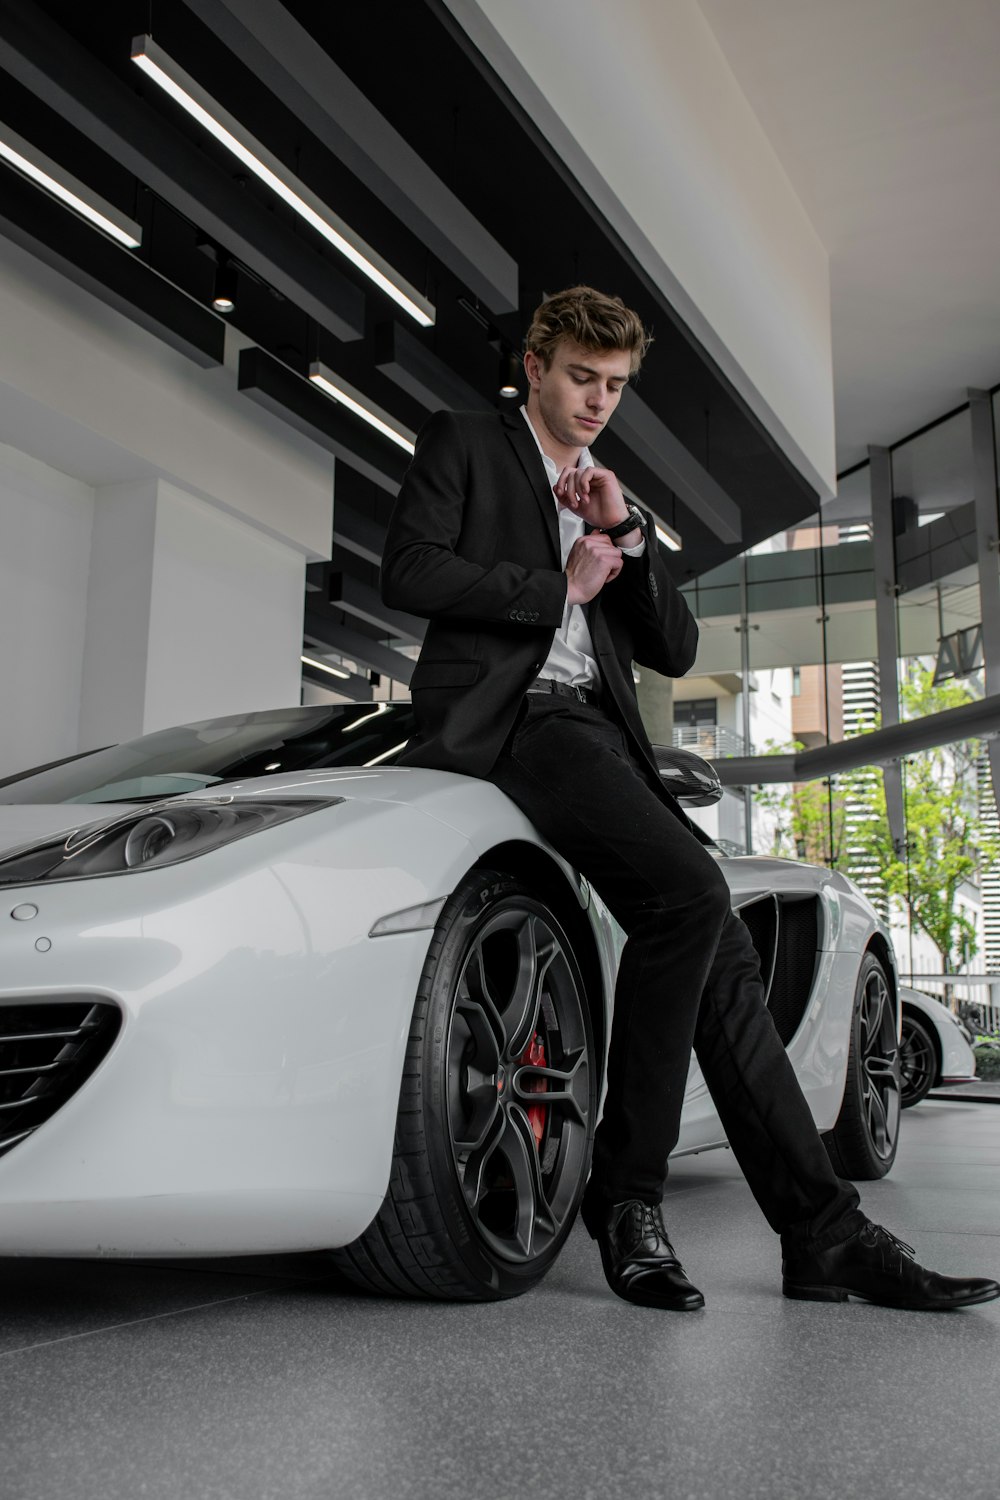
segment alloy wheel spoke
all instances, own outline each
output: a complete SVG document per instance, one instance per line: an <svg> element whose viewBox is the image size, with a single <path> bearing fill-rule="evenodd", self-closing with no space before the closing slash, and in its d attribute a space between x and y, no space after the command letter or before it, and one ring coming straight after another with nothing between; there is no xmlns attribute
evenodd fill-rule
<svg viewBox="0 0 1000 1500"><path fill-rule="evenodd" d="M526 1114L520 1106L512 1103L507 1109L507 1122L502 1141L514 1181L517 1204L517 1215L514 1237L522 1254L527 1258L536 1252L539 1235L551 1236L557 1227L545 1194L535 1136Z"/></svg>
<svg viewBox="0 0 1000 1500"><path fill-rule="evenodd" d="M498 1062L506 1040L506 1031L500 1011L493 994L486 971L482 947L478 942L469 956L460 984L464 986L464 991L460 988L456 1006L466 1017L476 1045L483 1050L483 1054Z"/></svg>
<svg viewBox="0 0 1000 1500"><path fill-rule="evenodd" d="M462 1174L462 1185L466 1200L470 1208L475 1211L485 1192L486 1168L504 1136L506 1125L506 1118L502 1109L496 1108L487 1132L482 1141L470 1153ZM460 1144L455 1142L456 1149L461 1149Z"/></svg>
<svg viewBox="0 0 1000 1500"><path fill-rule="evenodd" d="M862 1037L862 1052L865 1057L877 1046L888 999L888 991L880 974L873 973L866 988L861 1017Z"/></svg>
<svg viewBox="0 0 1000 1500"><path fill-rule="evenodd" d="M466 1052L466 1059L478 1073L484 1076L495 1075L500 1063L501 1049L487 1013L479 1003L471 1000L464 1000L460 997L456 1002L456 1010L467 1026L472 1047L471 1053Z"/></svg>
<svg viewBox="0 0 1000 1500"><path fill-rule="evenodd" d="M865 1106L869 1124L869 1131L873 1144L880 1155L885 1156L892 1144L892 1135L886 1110L878 1089L869 1083L865 1091Z"/></svg>
<svg viewBox="0 0 1000 1500"><path fill-rule="evenodd" d="M529 1044L537 1026L540 1006L548 969L560 949L550 931L532 914L527 914L517 932L518 967L512 995L504 1011L505 1016L509 1018L507 1056L512 1059L521 1055Z"/></svg>
<svg viewBox="0 0 1000 1500"><path fill-rule="evenodd" d="M471 1116L461 1135L452 1136L456 1152L474 1152L480 1149L488 1139L500 1109L495 1079L484 1079L471 1084L467 1082L464 1094L472 1108Z"/></svg>
<svg viewBox="0 0 1000 1500"><path fill-rule="evenodd" d="M931 1071L932 1060L930 1048L924 1043L911 1034L907 1038L901 1050L901 1071L908 1082L914 1087L919 1086Z"/></svg>
<svg viewBox="0 0 1000 1500"><path fill-rule="evenodd" d="M897 1082L896 1052L894 1051L887 1055L875 1054L865 1059L864 1067L866 1075L876 1087L883 1086L888 1083L895 1086Z"/></svg>

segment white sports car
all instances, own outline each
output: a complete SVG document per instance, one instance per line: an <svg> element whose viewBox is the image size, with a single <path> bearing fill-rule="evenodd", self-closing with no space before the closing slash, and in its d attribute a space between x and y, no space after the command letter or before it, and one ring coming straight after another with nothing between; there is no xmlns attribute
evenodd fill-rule
<svg viewBox="0 0 1000 1500"><path fill-rule="evenodd" d="M959 1018L941 1001L905 985L900 988L902 1023L900 1055L901 1075L901 1107L906 1109L922 1101L932 1089L970 1082L975 1078L976 1064L972 1044L972 1035Z"/></svg>
<svg viewBox="0 0 1000 1500"><path fill-rule="evenodd" d="M345 1273L372 1290L463 1299L504 1297L526 1290L546 1272L570 1230L582 1191L598 1104L621 933L595 894L494 786L461 776L392 766L413 725L407 703L256 712L165 730L0 783L0 1254L96 1256L209 1255L332 1248ZM892 1164L899 1120L899 992L890 938L867 899L843 876L795 862L719 857L760 956L771 1012L839 1171L852 1177L881 1177ZM679 1152L725 1144L723 1132L697 1066L691 1066ZM714 771L688 752L659 751L662 772L677 795L701 802L719 793Z"/></svg>

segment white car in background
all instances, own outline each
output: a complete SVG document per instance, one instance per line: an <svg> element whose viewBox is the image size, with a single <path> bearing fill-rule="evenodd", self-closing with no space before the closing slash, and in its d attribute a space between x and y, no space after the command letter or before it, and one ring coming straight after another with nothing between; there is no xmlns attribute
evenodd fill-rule
<svg viewBox="0 0 1000 1500"><path fill-rule="evenodd" d="M901 1094L902 1107L907 1108L919 1103L932 1089L973 1081L976 1069L971 1033L944 1003L907 986L901 986L902 1025L900 1050Z"/></svg>
<svg viewBox="0 0 1000 1500"><path fill-rule="evenodd" d="M408 1295L481 1300L518 1294L541 1279L569 1233L583 1189L600 1094L621 933L598 898L498 789L477 779L392 765L413 728L408 703L253 712L163 731L6 780L0 793L0 1255L173 1256L332 1249L345 1272L365 1288ZM841 874L781 859L718 857L759 954L771 1013L835 1163L845 1176L880 1178L893 1164L900 1113L898 986L889 935L865 896ZM678 1152L696 1152L726 1141L697 1064L691 1067ZM658 751L663 776L678 797L703 802L720 794L715 772L690 752Z"/></svg>

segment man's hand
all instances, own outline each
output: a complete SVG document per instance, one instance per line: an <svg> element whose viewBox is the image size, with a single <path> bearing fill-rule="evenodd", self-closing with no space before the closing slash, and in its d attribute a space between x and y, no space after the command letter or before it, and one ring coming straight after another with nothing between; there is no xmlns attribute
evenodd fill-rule
<svg viewBox="0 0 1000 1500"><path fill-rule="evenodd" d="M553 489L559 504L582 516L591 527L608 528L625 519L629 511L617 480L612 471L597 467L582 469L564 467Z"/></svg>
<svg viewBox="0 0 1000 1500"><path fill-rule="evenodd" d="M596 532L578 539L573 545L568 556L565 570L568 582L567 600L570 605L581 604L591 601L609 580L615 578L621 570L624 563L619 548L603 534Z"/></svg>

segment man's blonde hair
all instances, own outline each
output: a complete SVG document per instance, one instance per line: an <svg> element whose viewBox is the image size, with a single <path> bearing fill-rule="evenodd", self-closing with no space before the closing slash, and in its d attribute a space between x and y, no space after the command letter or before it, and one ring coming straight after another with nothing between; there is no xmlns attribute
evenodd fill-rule
<svg viewBox="0 0 1000 1500"><path fill-rule="evenodd" d="M623 351L630 354L630 376L636 375L652 340L637 314L626 306L619 297L606 295L589 286L582 285L570 288L546 298L535 311L526 338L526 347L549 367L556 345L565 336L591 352Z"/></svg>

